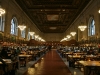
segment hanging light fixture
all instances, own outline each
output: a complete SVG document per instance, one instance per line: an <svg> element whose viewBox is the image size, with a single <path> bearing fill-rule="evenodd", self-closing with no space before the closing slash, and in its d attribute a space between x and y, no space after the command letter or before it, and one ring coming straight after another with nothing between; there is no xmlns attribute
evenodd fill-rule
<svg viewBox="0 0 100 75"><path fill-rule="evenodd" d="M70 38L71 36L72 35L67 35L67 38Z"/></svg>
<svg viewBox="0 0 100 75"><path fill-rule="evenodd" d="M41 37L37 38L39 39L40 42L42 38Z"/></svg>
<svg viewBox="0 0 100 75"><path fill-rule="evenodd" d="M81 22L79 27L78 25L78 28L82 31L83 31L88 27L84 24L85 20L84 18L85 14L80 15L82 16L80 21Z"/></svg>
<svg viewBox="0 0 100 75"><path fill-rule="evenodd" d="M40 35L35 35L35 38L38 38L39 36Z"/></svg>
<svg viewBox="0 0 100 75"><path fill-rule="evenodd" d="M64 37L66 38L62 39L66 41L68 38Z"/></svg>
<svg viewBox="0 0 100 75"><path fill-rule="evenodd" d="M99 14L100 12L100 8L98 12Z"/></svg>
<svg viewBox="0 0 100 75"><path fill-rule="evenodd" d="M27 27L23 25L19 25L18 28L22 31Z"/></svg>
<svg viewBox="0 0 100 75"><path fill-rule="evenodd" d="M99 10L98 11L99 15L100 13L100 0L97 0L97 6Z"/></svg>
<svg viewBox="0 0 100 75"><path fill-rule="evenodd" d="M3 14L5 14L5 10L1 8L1 5L0 8L0 16Z"/></svg>
<svg viewBox="0 0 100 75"><path fill-rule="evenodd" d="M69 39L66 37L64 38L59 42L66 41Z"/></svg>
<svg viewBox="0 0 100 75"><path fill-rule="evenodd" d="M86 26L78 26L78 28L82 31L83 31L88 27Z"/></svg>
<svg viewBox="0 0 100 75"><path fill-rule="evenodd" d="M43 39L41 39L42 42L47 42Z"/></svg>
<svg viewBox="0 0 100 75"><path fill-rule="evenodd" d="M29 33L32 37L35 33L36 32L29 32Z"/></svg>
<svg viewBox="0 0 100 75"><path fill-rule="evenodd" d="M76 32L71 32L70 34L73 36L75 36Z"/></svg>
<svg viewBox="0 0 100 75"><path fill-rule="evenodd" d="M24 19L25 19L23 14L23 10L22 13L22 21L21 19L22 23L21 25L18 25L18 28L22 31L27 27L23 24L25 23Z"/></svg>

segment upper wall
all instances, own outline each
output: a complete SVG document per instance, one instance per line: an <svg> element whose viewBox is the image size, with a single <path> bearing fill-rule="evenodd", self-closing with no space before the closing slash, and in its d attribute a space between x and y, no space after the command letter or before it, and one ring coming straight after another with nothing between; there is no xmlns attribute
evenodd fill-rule
<svg viewBox="0 0 100 75"><path fill-rule="evenodd" d="M47 41L60 41L64 36L64 34L62 32L61 34L57 33L49 33L47 34L48 33L44 34L44 39Z"/></svg>
<svg viewBox="0 0 100 75"><path fill-rule="evenodd" d="M75 20L70 27L65 33L68 34L72 31L76 31L78 35L78 41L82 40L83 37L86 41L87 40L89 39L88 32L88 26L89 20L92 16L95 21L95 35L96 37L98 33L98 37L100 38L100 33L99 35L100 31L100 13L99 15L98 10L100 6L100 0L91 0L91 1L85 8L81 13L80 15L79 13L79 15ZM84 23L87 27L85 31L83 32L82 32L78 29L78 25L79 26L81 22L85 22Z"/></svg>
<svg viewBox="0 0 100 75"><path fill-rule="evenodd" d="M4 8L6 11L5 18L6 16L5 23L5 34L3 34L7 36L9 34L10 35L11 21L12 18L15 17L17 18L18 22L18 24L22 24L22 19L27 27L27 29L26 29L27 31L29 27L31 30L32 31L33 31L38 35L47 41L60 41L64 36L64 34L62 33L58 33L60 34L56 33L52 34L53 33L46 33L46 34L41 32L37 27L31 20L23 11L19 6L14 0L2 0L2 6L1 4L2 8ZM25 32L28 33L28 32L29 31Z"/></svg>
<svg viewBox="0 0 100 75"><path fill-rule="evenodd" d="M22 24L22 20L27 27L26 29L27 31L29 27L30 28L32 32L33 30L36 34L41 35L42 35L42 34L36 26L30 19L23 11L15 2L14 0L2 0L1 5L1 7L5 9L6 12L5 17L5 34L3 35L7 35L10 34L11 23L11 19L14 17L16 17L18 22L18 25ZM27 32L28 34L28 31Z"/></svg>
<svg viewBox="0 0 100 75"><path fill-rule="evenodd" d="M59 41L63 38L68 34L70 34L71 31L76 31L78 32L78 40L83 39L81 38L83 37L79 36L80 34L82 35L84 34L85 39L88 39L88 28L83 32L80 32L78 29L78 25L80 24L80 20L83 21L84 21L84 23L88 26L88 22L90 17L93 16L93 17L95 21L96 30L96 34L98 34L100 38L100 33L99 35L100 29L100 14L98 14L98 6L100 6L98 2L98 1L100 2L99 0L91 0L91 3L85 8L81 14L79 14L79 15L76 19L72 24L68 30L67 29L65 33L42 33L37 27L30 19L22 10L15 2L14 0L0 0L2 1L1 3L1 7L5 9L6 11L6 13L5 18L6 16L5 23L5 35L11 34L10 33L11 19L15 16L17 18L18 22L18 24L21 24L22 22L22 17L24 16L25 25L29 28L31 28L31 31L33 31L37 34L41 36L41 37L47 41Z"/></svg>

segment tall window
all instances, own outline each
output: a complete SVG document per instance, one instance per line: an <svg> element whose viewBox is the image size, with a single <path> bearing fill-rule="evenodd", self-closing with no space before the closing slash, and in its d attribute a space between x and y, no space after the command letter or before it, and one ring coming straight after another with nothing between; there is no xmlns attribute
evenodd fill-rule
<svg viewBox="0 0 100 75"><path fill-rule="evenodd" d="M95 35L95 22L93 18L90 18L89 23L88 35L91 36Z"/></svg>
<svg viewBox="0 0 100 75"><path fill-rule="evenodd" d="M0 31L4 32L5 20L5 15L1 15L0 18Z"/></svg>
<svg viewBox="0 0 100 75"><path fill-rule="evenodd" d="M33 37L35 37L33 34L32 39L36 39Z"/></svg>
<svg viewBox="0 0 100 75"><path fill-rule="evenodd" d="M21 35L24 39L25 37L25 28L22 32L21 30Z"/></svg>
<svg viewBox="0 0 100 75"><path fill-rule="evenodd" d="M30 28L28 28L28 32L27 39L30 40L30 36L29 31L30 33Z"/></svg>
<svg viewBox="0 0 100 75"><path fill-rule="evenodd" d="M18 30L17 29L18 23L16 18L14 17L11 21L11 34L16 35L17 35Z"/></svg>

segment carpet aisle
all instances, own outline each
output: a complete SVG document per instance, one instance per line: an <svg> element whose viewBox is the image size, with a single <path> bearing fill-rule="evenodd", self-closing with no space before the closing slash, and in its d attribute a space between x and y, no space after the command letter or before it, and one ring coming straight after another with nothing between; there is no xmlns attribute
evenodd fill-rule
<svg viewBox="0 0 100 75"><path fill-rule="evenodd" d="M47 53L47 54L42 57L44 58L42 58L35 63L35 64L28 68L28 70L22 75L72 75L69 69L63 61L56 51L57 50L52 50L48 52Z"/></svg>

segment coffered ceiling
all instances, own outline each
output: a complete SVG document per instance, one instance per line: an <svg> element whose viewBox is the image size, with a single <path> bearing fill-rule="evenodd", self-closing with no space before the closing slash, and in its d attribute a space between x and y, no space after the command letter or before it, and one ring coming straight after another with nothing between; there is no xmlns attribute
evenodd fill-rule
<svg viewBox="0 0 100 75"><path fill-rule="evenodd" d="M15 0L18 4L25 12L36 25L39 30L44 33L61 33L65 32L74 20L76 18L89 2L91 0Z"/></svg>

